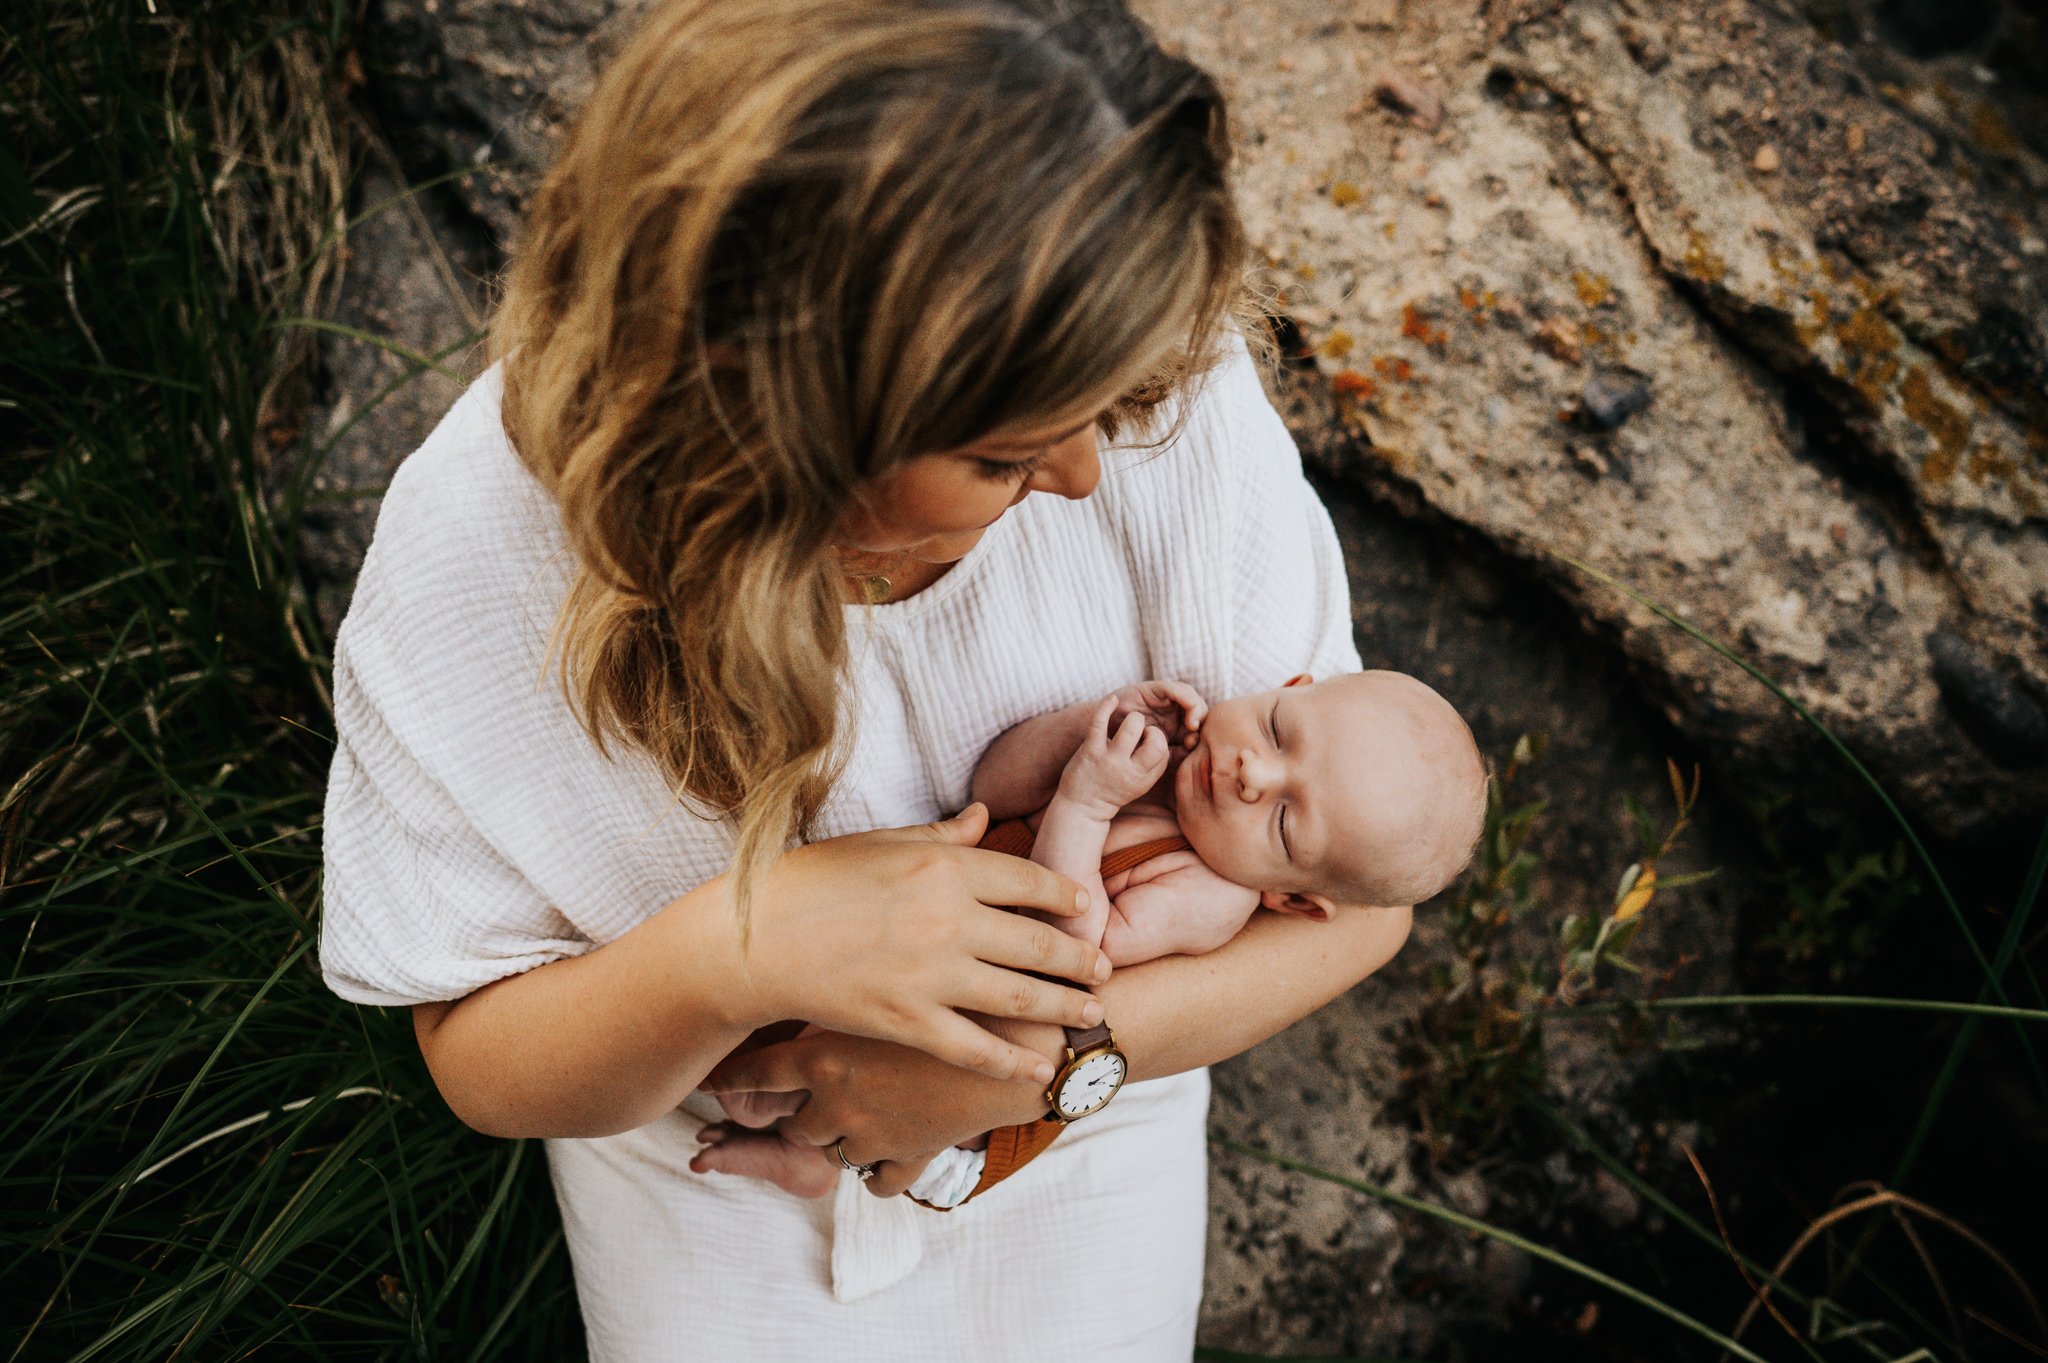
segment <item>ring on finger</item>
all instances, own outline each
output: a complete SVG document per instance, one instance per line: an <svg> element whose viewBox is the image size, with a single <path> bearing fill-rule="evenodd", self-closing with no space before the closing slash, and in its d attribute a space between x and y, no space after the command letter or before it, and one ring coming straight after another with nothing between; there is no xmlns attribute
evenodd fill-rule
<svg viewBox="0 0 2048 1363"><path fill-rule="evenodd" d="M832 1143L832 1151L842 1167L856 1175L858 1179L864 1182L874 1177L879 1161L867 1163L856 1163L849 1160L843 1149L843 1138Z"/></svg>

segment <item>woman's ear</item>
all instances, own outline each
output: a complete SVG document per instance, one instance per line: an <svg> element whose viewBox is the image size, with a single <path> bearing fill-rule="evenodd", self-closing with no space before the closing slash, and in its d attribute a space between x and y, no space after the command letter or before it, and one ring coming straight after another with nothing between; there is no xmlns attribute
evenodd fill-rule
<svg viewBox="0 0 2048 1363"><path fill-rule="evenodd" d="M1334 901L1323 895L1273 891L1266 891L1261 894L1261 907L1277 912L1288 913L1320 922L1328 921L1336 906Z"/></svg>
<svg viewBox="0 0 2048 1363"><path fill-rule="evenodd" d="M1310 674L1300 673L1289 678L1283 684L1283 688L1291 688L1296 686L1313 684L1314 679Z"/></svg>

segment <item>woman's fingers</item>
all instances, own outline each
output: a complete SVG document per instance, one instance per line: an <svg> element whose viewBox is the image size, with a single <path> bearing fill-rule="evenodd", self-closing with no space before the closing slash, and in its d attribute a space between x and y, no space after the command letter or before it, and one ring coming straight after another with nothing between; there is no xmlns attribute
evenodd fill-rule
<svg viewBox="0 0 2048 1363"><path fill-rule="evenodd" d="M930 1161L925 1159L884 1161L876 1164L874 1176L863 1183L865 1190L878 1197L894 1197L908 1190L919 1178Z"/></svg>
<svg viewBox="0 0 2048 1363"><path fill-rule="evenodd" d="M1024 1046L1009 1042L950 1009L940 1009L918 1040L912 1043L943 1061L999 1081L1029 1080L1035 1083L1050 1083L1055 1071L1046 1057Z"/></svg>
<svg viewBox="0 0 2048 1363"><path fill-rule="evenodd" d="M987 967L979 973L973 987L974 996L963 1005L994 1017L1049 1023L1079 1029L1094 1026L1103 1019L1103 1006L1091 992L1060 987L1010 970Z"/></svg>
<svg viewBox="0 0 2048 1363"><path fill-rule="evenodd" d="M975 899L993 907L1030 909L1065 917L1080 916L1088 906L1085 893L1075 881L1024 858L977 848L969 854L970 882Z"/></svg>
<svg viewBox="0 0 2048 1363"><path fill-rule="evenodd" d="M1108 980L1112 968L1108 957L1097 946L1068 935L1051 925L1026 916L1005 913L999 917L984 915L975 924L967 942L974 955L990 964L1051 975L1091 984Z"/></svg>

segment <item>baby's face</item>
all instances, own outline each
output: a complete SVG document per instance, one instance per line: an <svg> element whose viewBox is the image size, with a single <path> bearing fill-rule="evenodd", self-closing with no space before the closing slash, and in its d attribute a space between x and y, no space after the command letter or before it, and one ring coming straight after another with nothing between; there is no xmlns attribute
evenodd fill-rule
<svg viewBox="0 0 2048 1363"><path fill-rule="evenodd" d="M1214 703L1174 781L1179 825L1195 851L1217 872L1239 884L1264 891L1299 894L1328 910L1337 898L1330 887L1357 878L1353 871L1385 853L1403 822L1412 791L1427 782L1426 745L1417 742L1416 694L1428 689L1397 673L1364 673L1311 684L1300 678L1279 690Z"/></svg>

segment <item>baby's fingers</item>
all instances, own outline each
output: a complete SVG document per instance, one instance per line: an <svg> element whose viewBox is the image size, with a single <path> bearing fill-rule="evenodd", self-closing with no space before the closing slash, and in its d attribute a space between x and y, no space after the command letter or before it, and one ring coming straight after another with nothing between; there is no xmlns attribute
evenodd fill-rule
<svg viewBox="0 0 2048 1363"><path fill-rule="evenodd" d="M1111 746L1118 755L1129 757L1149 732L1156 732L1147 723L1144 715L1134 712L1126 716L1114 734Z"/></svg>
<svg viewBox="0 0 2048 1363"><path fill-rule="evenodd" d="M1198 728L1206 716L1208 705L1201 695L1188 685L1178 682L1161 682L1162 688L1180 710L1183 723L1190 728Z"/></svg>

